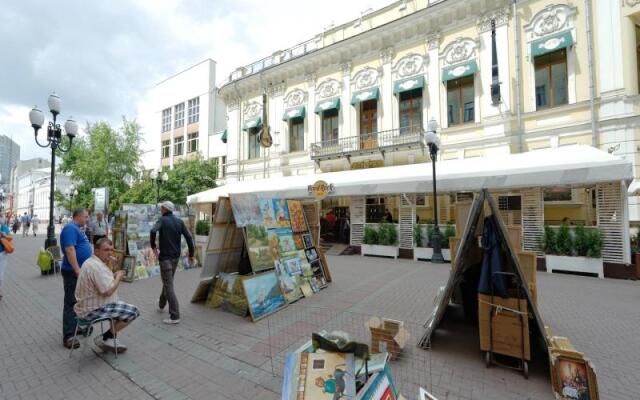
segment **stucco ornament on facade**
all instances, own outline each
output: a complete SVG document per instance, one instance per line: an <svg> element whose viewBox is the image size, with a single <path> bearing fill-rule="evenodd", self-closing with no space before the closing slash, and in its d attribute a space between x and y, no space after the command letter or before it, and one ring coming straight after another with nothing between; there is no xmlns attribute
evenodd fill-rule
<svg viewBox="0 0 640 400"><path fill-rule="evenodd" d="M284 101L286 108L290 108L299 106L306 102L307 93L299 89L295 89L290 92L285 96Z"/></svg>
<svg viewBox="0 0 640 400"><path fill-rule="evenodd" d="M327 98L337 96L340 92L341 86L339 82L334 79L329 79L322 82L318 87L316 92L319 98Z"/></svg>
<svg viewBox="0 0 640 400"><path fill-rule="evenodd" d="M443 55L445 65L453 65L474 58L476 54L477 44L473 39L459 37L445 48Z"/></svg>
<svg viewBox="0 0 640 400"><path fill-rule="evenodd" d="M431 50L438 49L439 45L440 45L441 35L440 33L435 33L427 36L426 39L428 50Z"/></svg>
<svg viewBox="0 0 640 400"><path fill-rule="evenodd" d="M356 90L365 89L376 85L378 81L379 74L378 70L370 67L368 67L355 74L354 79L353 77L354 86Z"/></svg>
<svg viewBox="0 0 640 400"><path fill-rule="evenodd" d="M383 63L384 64L391 63L395 54L395 50L391 47L383 49L380 53L380 56Z"/></svg>
<svg viewBox="0 0 640 400"><path fill-rule="evenodd" d="M229 111L233 111L237 110L240 102L239 99L236 98L226 99L227 110Z"/></svg>
<svg viewBox="0 0 640 400"><path fill-rule="evenodd" d="M634 7L639 4L640 4L640 0L623 0L623 6Z"/></svg>
<svg viewBox="0 0 640 400"><path fill-rule="evenodd" d="M525 26L525 30L530 32L530 39L534 39L539 37L543 37L556 32L571 28L571 19L576 12L576 8L561 4L557 4L555 5L549 5L534 16L530 24Z"/></svg>
<svg viewBox="0 0 640 400"><path fill-rule="evenodd" d="M254 101L247 104L244 111L244 115L245 119L249 119L256 118L262 115L262 104Z"/></svg>
<svg viewBox="0 0 640 400"><path fill-rule="evenodd" d="M402 78L409 77L419 74L423 72L426 59L427 57L413 53L405 56L400 59L395 65L394 70L398 78Z"/></svg>
<svg viewBox="0 0 640 400"><path fill-rule="evenodd" d="M501 9L494 10L487 13L478 19L477 25L479 33L483 33L491 30L491 22L495 20L495 26L499 27L508 23L510 15L508 8L499 8Z"/></svg>

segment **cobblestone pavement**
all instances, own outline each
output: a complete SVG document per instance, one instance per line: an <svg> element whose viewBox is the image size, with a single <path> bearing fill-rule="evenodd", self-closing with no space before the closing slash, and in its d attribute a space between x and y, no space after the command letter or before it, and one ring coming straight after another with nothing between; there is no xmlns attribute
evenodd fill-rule
<svg viewBox="0 0 640 400"><path fill-rule="evenodd" d="M182 324L167 327L160 322L166 315L155 310L160 284L159 277L122 285L119 297L140 307L142 316L123 332L121 340L130 346L128 352L117 357L92 350L75 352L71 360L61 343L62 283L60 276L41 277L34 263L37 249L44 237L16 238L18 250L10 258L0 310L0 399L225 399L279 399L284 352L302 345L316 329L340 329L366 341L365 324L371 316L387 317L404 321L409 334L409 343L399 360L392 362L393 373L407 400L417 399L417 386L429 388L441 399L552 399L547 366L533 361L530 378L526 380L516 371L495 367L486 369L478 346L477 331L458 322L449 323L439 330L432 351L419 350L414 345L423 333L423 324L432 310L434 297L448 277L449 265L433 265L429 263L354 256L328 257L334 281L327 289L255 323L234 315L189 302L198 281L200 270L182 271L176 274L176 285L181 304ZM578 350L585 352L596 365L601 399L640 399L640 310L638 306L640 283L538 273L539 308L545 323L551 326L555 334L569 337Z"/></svg>

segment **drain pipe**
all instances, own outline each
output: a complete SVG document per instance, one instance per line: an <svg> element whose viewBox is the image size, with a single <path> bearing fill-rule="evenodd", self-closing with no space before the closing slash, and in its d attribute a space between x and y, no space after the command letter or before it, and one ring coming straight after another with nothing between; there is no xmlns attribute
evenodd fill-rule
<svg viewBox="0 0 640 400"><path fill-rule="evenodd" d="M512 5L512 14L514 19L515 35L515 60L516 66L515 70L516 74L516 108L517 124L518 148L518 152L522 153L524 151L523 140L522 114L521 107L521 69L520 44L521 40L520 33L519 22L517 14L517 6L516 4L517 0L513 0Z"/></svg>
<svg viewBox="0 0 640 400"><path fill-rule="evenodd" d="M234 88L237 96L238 104L238 108L239 116L237 124L238 130L237 160L238 177L238 181L244 180L244 175L243 167L243 163L241 159L241 148L243 143L242 132L242 98L239 91L237 82L234 82Z"/></svg>
<svg viewBox="0 0 640 400"><path fill-rule="evenodd" d="M590 103L591 122L592 140L592 146L598 148L599 146L598 132L596 130L596 121L595 98L595 81L593 69L593 62L594 64L593 53L592 24L591 17L591 0L585 0L585 8L587 43L588 61L589 81Z"/></svg>

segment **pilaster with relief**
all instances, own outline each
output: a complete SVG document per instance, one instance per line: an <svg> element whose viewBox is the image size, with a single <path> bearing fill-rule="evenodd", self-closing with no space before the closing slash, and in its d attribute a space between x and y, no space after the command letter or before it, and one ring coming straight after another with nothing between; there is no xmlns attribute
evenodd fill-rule
<svg viewBox="0 0 640 400"><path fill-rule="evenodd" d="M393 91L392 63L395 53L394 48L386 48L381 51L380 56L382 63L381 96L380 97L382 104L382 114L378 119L382 121L382 130L387 131L393 129L393 104L394 100Z"/></svg>

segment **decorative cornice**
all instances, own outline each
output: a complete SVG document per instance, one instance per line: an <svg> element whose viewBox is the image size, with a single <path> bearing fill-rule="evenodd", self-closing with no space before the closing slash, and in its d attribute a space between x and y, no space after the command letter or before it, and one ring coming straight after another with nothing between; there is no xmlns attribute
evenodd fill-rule
<svg viewBox="0 0 640 400"><path fill-rule="evenodd" d="M441 38L441 34L439 33L434 33L427 36L426 39L428 50L431 50L438 49L440 44Z"/></svg>
<svg viewBox="0 0 640 400"><path fill-rule="evenodd" d="M428 56L424 56L416 53L412 53L404 56L397 62L393 69L393 70L398 78L403 78L413 76L423 72Z"/></svg>
<svg viewBox="0 0 640 400"><path fill-rule="evenodd" d="M378 79L381 74L379 70L371 67L368 67L361 70L355 74L351 81L356 91L372 87L378 84Z"/></svg>
<svg viewBox="0 0 640 400"><path fill-rule="evenodd" d="M491 30L491 22L495 21L496 28L504 25L508 24L509 19L510 15L508 8L500 8L484 14L483 16L478 19L477 24L477 28L479 33L483 33Z"/></svg>
<svg viewBox="0 0 640 400"><path fill-rule="evenodd" d="M387 47L389 48L382 49L380 53L380 57L384 65L385 64L391 63L395 54L395 49L394 51L393 47Z"/></svg>
<svg viewBox="0 0 640 400"><path fill-rule="evenodd" d="M255 101L252 101L245 105L244 114L244 118L246 119L250 119L255 118L261 116L263 107L262 104Z"/></svg>
<svg viewBox="0 0 640 400"><path fill-rule="evenodd" d="M342 87L340 82L334 79L326 79L317 87L316 92L319 99L330 98L339 95Z"/></svg>
<svg viewBox="0 0 640 400"><path fill-rule="evenodd" d="M270 96L275 96L273 97L281 96L283 95L286 89L286 84L284 83L279 83L281 84L272 85L268 87L267 92Z"/></svg>
<svg viewBox="0 0 640 400"><path fill-rule="evenodd" d="M342 63L340 66L342 73L343 77L350 76L352 65L352 63L350 62L344 62L346 63Z"/></svg>
<svg viewBox="0 0 640 400"><path fill-rule="evenodd" d="M304 78L308 86L313 87L315 87L317 80L317 74L315 73L309 73L311 74L306 74Z"/></svg>
<svg viewBox="0 0 640 400"><path fill-rule="evenodd" d="M285 107L288 108L296 107L301 105L307 101L307 92L300 89L294 89L285 96L284 101Z"/></svg>
<svg viewBox="0 0 640 400"><path fill-rule="evenodd" d="M240 101L238 98L233 98L226 101L227 110L230 111L234 111L238 109Z"/></svg>
<svg viewBox="0 0 640 400"><path fill-rule="evenodd" d="M441 56L444 60L445 65L453 65L476 57L476 55L478 44L476 40L469 38L458 37L458 38L446 46Z"/></svg>
<svg viewBox="0 0 640 400"><path fill-rule="evenodd" d="M573 20L578 8L562 4L556 4L547 6L533 17L530 23L523 27L528 36L528 40L533 40L540 37L544 37L551 34L568 29L573 28ZM633 1L640 2L638 0Z"/></svg>
<svg viewBox="0 0 640 400"><path fill-rule="evenodd" d="M636 5L640 4L640 0L623 0L622 3L623 6L631 7L635 7Z"/></svg>

